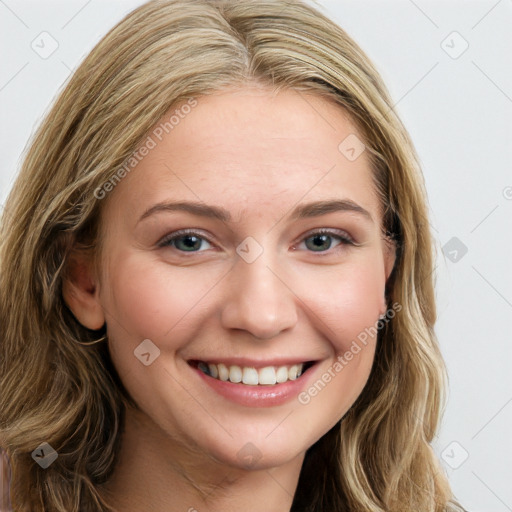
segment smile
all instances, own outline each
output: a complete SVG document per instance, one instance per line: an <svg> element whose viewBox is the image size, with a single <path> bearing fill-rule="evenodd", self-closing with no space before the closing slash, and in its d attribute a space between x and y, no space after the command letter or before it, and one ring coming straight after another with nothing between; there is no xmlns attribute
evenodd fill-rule
<svg viewBox="0 0 512 512"><path fill-rule="evenodd" d="M313 363L301 363L288 365L272 366L266 366L258 369L253 367L248 366L230 365L222 363L209 363L201 361L197 361L192 364L204 374L217 380L250 386L272 386L290 381L298 379Z"/></svg>

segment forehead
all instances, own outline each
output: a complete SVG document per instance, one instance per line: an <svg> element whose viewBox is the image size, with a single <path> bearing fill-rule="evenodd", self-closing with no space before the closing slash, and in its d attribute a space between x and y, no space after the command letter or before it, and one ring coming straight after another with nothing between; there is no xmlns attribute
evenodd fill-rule
<svg viewBox="0 0 512 512"><path fill-rule="evenodd" d="M173 199L187 199L219 205L230 210L235 219L253 210L261 216L262 208L280 210L301 200L310 201L336 197L347 197L363 206L378 218L379 207L373 185L372 172L366 150L356 160L353 153L346 153L347 146L354 146L359 152L361 138L355 125L341 107L320 96L289 90L274 93L266 88L235 89L197 98L197 105L173 118L174 123L165 125L176 110L174 106L149 133L155 145L127 177L116 187L114 202L129 205L130 211L140 213L153 203Z"/></svg>

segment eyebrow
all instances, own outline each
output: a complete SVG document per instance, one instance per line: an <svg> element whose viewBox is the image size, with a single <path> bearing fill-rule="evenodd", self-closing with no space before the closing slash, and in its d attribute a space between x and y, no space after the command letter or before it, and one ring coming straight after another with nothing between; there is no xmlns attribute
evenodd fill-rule
<svg viewBox="0 0 512 512"><path fill-rule="evenodd" d="M374 223L371 213L350 199L335 199L312 202L299 205L291 212L290 217L293 220L315 217L336 212L349 212L359 214ZM200 217L214 218L226 222L231 222L231 215L229 211L223 208L198 202L178 201L180 202L167 202L159 203L146 210L140 218L138 223L153 215L161 212L184 211Z"/></svg>

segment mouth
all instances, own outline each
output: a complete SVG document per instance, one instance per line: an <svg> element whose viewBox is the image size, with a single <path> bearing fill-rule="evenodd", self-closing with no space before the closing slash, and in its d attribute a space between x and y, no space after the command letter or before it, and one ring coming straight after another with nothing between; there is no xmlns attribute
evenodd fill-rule
<svg viewBox="0 0 512 512"><path fill-rule="evenodd" d="M315 361L274 366L271 365L258 368L251 366L242 366L234 364L207 362L208 361L190 360L189 364L207 376L219 381L248 386L271 386L297 380L309 370L315 363Z"/></svg>

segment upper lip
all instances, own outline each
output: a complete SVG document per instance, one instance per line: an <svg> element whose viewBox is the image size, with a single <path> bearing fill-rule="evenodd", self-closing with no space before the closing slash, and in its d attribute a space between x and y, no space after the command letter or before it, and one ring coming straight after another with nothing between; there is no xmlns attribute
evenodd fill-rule
<svg viewBox="0 0 512 512"><path fill-rule="evenodd" d="M188 360L189 363L198 362L202 362L212 364L224 364L227 366L233 366L258 368L271 367L289 366L316 362L315 358L296 358L298 357L290 358L291 357L283 358L276 358L264 360L235 357L228 357L224 358L216 356L209 358L205 357L197 358L192 358Z"/></svg>

